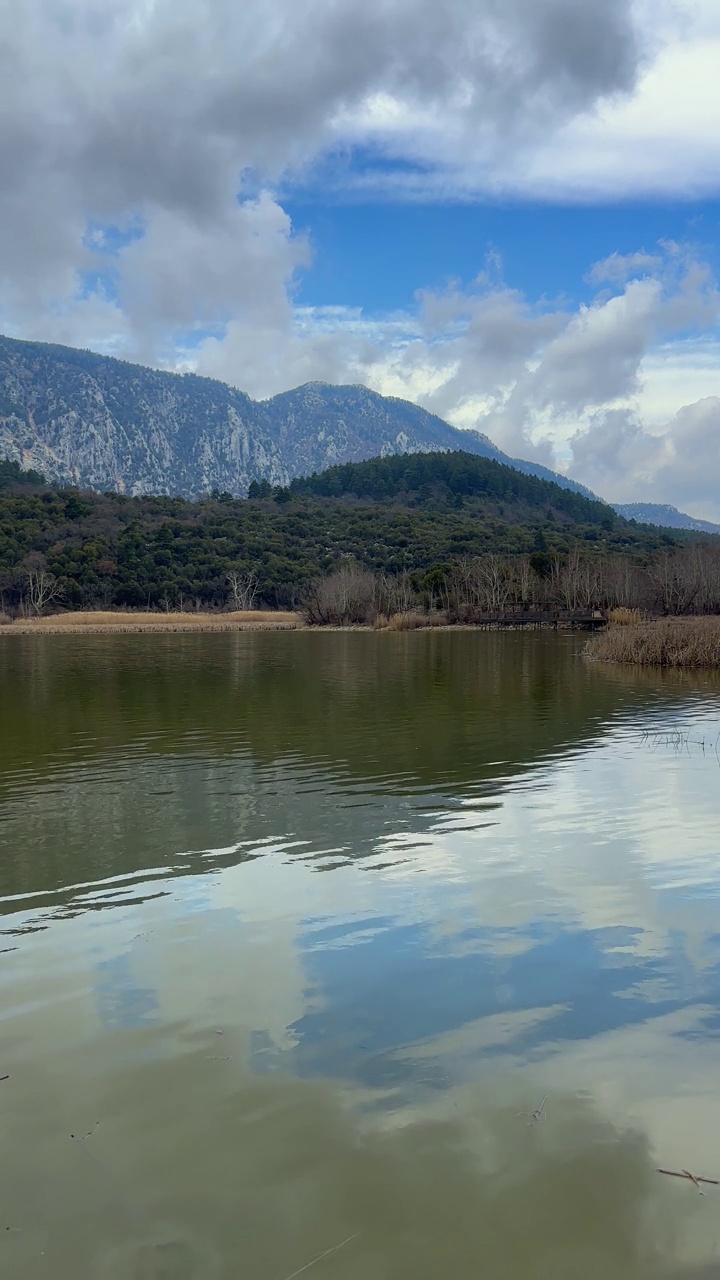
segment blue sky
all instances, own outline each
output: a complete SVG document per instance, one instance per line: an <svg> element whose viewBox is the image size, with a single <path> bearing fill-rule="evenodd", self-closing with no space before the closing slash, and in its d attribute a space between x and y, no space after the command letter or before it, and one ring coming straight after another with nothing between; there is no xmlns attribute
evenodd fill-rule
<svg viewBox="0 0 720 1280"><path fill-rule="evenodd" d="M318 191L310 191L282 201L295 227L308 232L315 250L312 265L300 275L297 302L310 306L358 306L372 315L410 308L419 285L439 290L453 278L467 288L493 250L500 255L505 283L533 297L565 298L573 305L590 302L596 291L586 280L589 265L616 253L652 252L661 240L694 241L717 272L720 237L720 200L634 202L584 205L486 202L410 203L328 203Z"/></svg>
<svg viewBox="0 0 720 1280"><path fill-rule="evenodd" d="M3 21L8 66L0 84L0 328L10 334L89 347L155 366L217 376L261 398L307 381L355 382L418 402L460 427L477 427L509 452L564 469L609 499L673 502L697 515L720 520L720 262L720 8L715 0L505 0L445 0L309 0L303 7L281 0L116 0L30 0Z"/></svg>

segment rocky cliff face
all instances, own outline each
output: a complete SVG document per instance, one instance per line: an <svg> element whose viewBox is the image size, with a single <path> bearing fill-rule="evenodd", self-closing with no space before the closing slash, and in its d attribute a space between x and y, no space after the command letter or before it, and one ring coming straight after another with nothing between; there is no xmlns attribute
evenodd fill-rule
<svg viewBox="0 0 720 1280"><path fill-rule="evenodd" d="M460 449L491 458L588 494L587 490L539 466L511 459L478 432L460 431L412 403L379 395L363 387L311 383L260 403L226 384L193 375L165 373L85 351L0 337L0 456L38 470L52 481L132 494L165 493L194 497L213 488L244 496L251 481L267 479L275 486L339 463L398 453Z"/></svg>
<svg viewBox="0 0 720 1280"><path fill-rule="evenodd" d="M74 349L0 339L0 455L41 470L49 479L102 490L115 489L133 494L161 492L191 496L216 487L239 494L255 476L266 476L273 483L286 483L288 474L263 412L249 397L223 384L200 378L163 373Z"/></svg>

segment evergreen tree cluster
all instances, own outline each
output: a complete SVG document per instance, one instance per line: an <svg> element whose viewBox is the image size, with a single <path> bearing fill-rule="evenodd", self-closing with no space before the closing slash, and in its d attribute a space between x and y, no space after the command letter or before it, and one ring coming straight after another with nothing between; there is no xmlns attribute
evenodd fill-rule
<svg viewBox="0 0 720 1280"><path fill-rule="evenodd" d="M257 605L285 607L295 604L310 583L351 561L374 573L410 575L419 587L454 563L483 554L533 555L539 565L543 557L566 556L578 546L597 557L620 552L639 562L659 549L694 536L626 522L603 504L480 457L458 453L430 453L386 458L339 467L279 489L261 481L252 485L247 500L216 491L196 502L167 496L131 496L48 486L37 472L23 472L16 463L0 462L0 609L14 610L21 604L29 570L41 568L60 584L58 599L67 608L156 607L160 608L221 607L228 602L228 573L255 574L258 584Z"/></svg>

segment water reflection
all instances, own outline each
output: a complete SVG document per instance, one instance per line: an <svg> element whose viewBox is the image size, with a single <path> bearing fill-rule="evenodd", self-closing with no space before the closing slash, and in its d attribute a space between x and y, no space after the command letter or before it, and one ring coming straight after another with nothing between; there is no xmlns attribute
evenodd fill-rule
<svg viewBox="0 0 720 1280"><path fill-rule="evenodd" d="M0 691L0 721L12 730L0 738L0 802L2 806L0 889L9 897L165 866L179 872L193 851L296 839L318 868L378 853L394 859L424 845L429 816L461 814L467 798L480 823L502 792L544 763L577 752L638 712L642 723L667 725L693 695L693 685L648 681L581 662L570 636L451 635L262 635L86 637L81 645L62 637L4 643Z"/></svg>
<svg viewBox="0 0 720 1280"><path fill-rule="evenodd" d="M7 730L0 745L1 1006L0 1117L8 1159L0 1189L9 1216L0 1256L14 1276L233 1276L241 1269L280 1280L349 1236L351 1243L316 1266L335 1276L475 1275L479 1267L507 1277L712 1276L716 1245L714 1213L690 1188L654 1173L658 1163L715 1176L720 1104L715 1092L720 1014L719 835L718 689L706 681L667 680L586 665L571 637L466 635L205 636L87 638L81 651L62 638L4 643L0 708ZM548 1094L545 1120L530 1130L522 1116Z"/></svg>

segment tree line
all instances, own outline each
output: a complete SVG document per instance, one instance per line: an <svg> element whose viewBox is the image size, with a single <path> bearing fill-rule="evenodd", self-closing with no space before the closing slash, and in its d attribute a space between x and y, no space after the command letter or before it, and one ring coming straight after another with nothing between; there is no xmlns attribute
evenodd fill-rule
<svg viewBox="0 0 720 1280"><path fill-rule="evenodd" d="M515 613L585 613L623 608L664 615L720 614L720 540L657 551L641 563L621 554L597 556L574 546L568 554L548 553L508 556L491 553L433 567L422 575L373 573L351 560L309 586L301 603L308 623L319 625L367 624L416 611L424 614L441 613L449 623L471 623L485 618Z"/></svg>
<svg viewBox="0 0 720 1280"><path fill-rule="evenodd" d="M664 612L715 611L717 590L712 550L701 552L698 536L635 525L618 517L602 504L472 455L433 454L384 459L332 469L329 487L347 486L340 496L325 495L323 475L277 493L260 482L248 500L217 492L195 502L167 496L131 496L48 486L37 473L23 473L16 464L0 463L0 609L8 615L59 608L208 609L299 606L337 573L394 585L378 605L379 613L413 608L442 609L458 618L511 606L581 608L625 604ZM340 611L354 616L366 606L357 601Z"/></svg>

